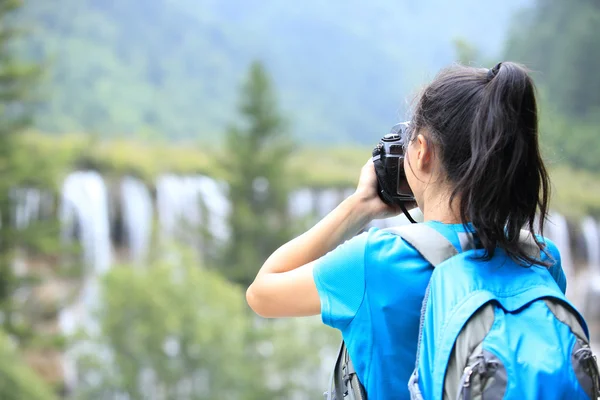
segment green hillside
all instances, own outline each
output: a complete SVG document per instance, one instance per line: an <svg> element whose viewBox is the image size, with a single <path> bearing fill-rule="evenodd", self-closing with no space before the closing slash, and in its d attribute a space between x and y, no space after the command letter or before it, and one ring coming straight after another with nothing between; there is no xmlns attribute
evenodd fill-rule
<svg viewBox="0 0 600 400"><path fill-rule="evenodd" d="M59 2L28 0L19 18L20 24L33 32L20 47L30 57L48 60L48 72L42 91L42 103L36 120L38 129L49 132L88 132L103 136L167 137L171 139L200 138L206 141L217 141L225 125L234 119L236 93L244 72L253 58L262 60L274 79L282 107L296 136L302 141L371 143L396 120L403 118L406 105L420 83L431 77L436 70L454 60L453 40L461 37L481 48L490 59L501 54L511 15L529 0L509 0L499 3L464 0L452 2L433 0L423 2L386 0L360 1L325 1L310 0L299 2L270 1L162 0L63 0Z"/></svg>

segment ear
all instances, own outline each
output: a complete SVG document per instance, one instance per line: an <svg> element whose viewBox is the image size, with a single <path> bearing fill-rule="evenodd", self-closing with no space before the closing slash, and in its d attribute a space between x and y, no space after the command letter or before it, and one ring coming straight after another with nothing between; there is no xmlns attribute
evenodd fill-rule
<svg viewBox="0 0 600 400"><path fill-rule="evenodd" d="M433 149L429 142L422 134L418 134L414 142L415 142L417 153L417 166L419 170L429 171L431 167L433 156Z"/></svg>

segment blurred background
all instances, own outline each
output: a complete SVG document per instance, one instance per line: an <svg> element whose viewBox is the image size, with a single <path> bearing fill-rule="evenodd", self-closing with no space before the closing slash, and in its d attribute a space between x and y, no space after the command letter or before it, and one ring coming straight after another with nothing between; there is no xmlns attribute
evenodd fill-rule
<svg viewBox="0 0 600 400"><path fill-rule="evenodd" d="M596 0L414 1L370 0L284 2L271 0L0 0L0 399L318 399L325 388L340 337L316 318L268 321L252 315L244 300L245 289L266 257L281 244L311 226L350 194L373 147L395 122L407 119L417 92L441 68L455 62L488 68L503 60L519 61L530 67L538 87L543 152L553 180L552 214L545 233L558 244L569 281L568 296L587 316L596 345L600 315L600 4ZM395 221L375 221L372 225L387 226Z"/></svg>

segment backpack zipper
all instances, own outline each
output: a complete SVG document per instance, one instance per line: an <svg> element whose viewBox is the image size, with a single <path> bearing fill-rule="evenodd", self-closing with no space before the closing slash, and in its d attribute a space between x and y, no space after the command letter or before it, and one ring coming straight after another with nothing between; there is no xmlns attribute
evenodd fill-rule
<svg viewBox="0 0 600 400"><path fill-rule="evenodd" d="M456 398L456 400L460 400L462 396L462 400L471 400L470 380L473 373L476 367L481 363L481 359L479 357L476 362L468 366L464 369L463 373Z"/></svg>
<svg viewBox="0 0 600 400"><path fill-rule="evenodd" d="M495 361L486 359L484 354L478 355L476 361L466 367L465 367L457 393L456 400L467 400L471 400L472 396L471 391L471 378L474 372L478 374L482 380L481 383L481 389L483 392L486 382L485 380L495 373L498 367L498 363Z"/></svg>
<svg viewBox="0 0 600 400"><path fill-rule="evenodd" d="M431 278L426 288L421 308L420 320L419 329L419 333L417 346L417 350L416 354L417 354L415 365L415 371L417 375L417 381L418 379L418 368L419 364L420 350L422 343L423 332L425 317L426 306L430 291Z"/></svg>

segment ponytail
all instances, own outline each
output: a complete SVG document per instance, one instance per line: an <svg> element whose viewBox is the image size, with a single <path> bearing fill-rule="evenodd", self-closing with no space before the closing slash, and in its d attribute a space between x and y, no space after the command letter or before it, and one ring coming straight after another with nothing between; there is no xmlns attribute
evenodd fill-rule
<svg viewBox="0 0 600 400"><path fill-rule="evenodd" d="M487 70L459 66L444 70L424 92L415 112L414 121L416 130L426 126L441 149L441 161L452 187L451 203L456 198L460 198L460 215L466 226L470 222L486 252L484 258L492 257L497 247L501 248L512 258L519 262L527 264L541 264L540 260L531 258L519 242L521 228L527 228L534 237L536 214L539 210L538 231L543 235L543 226L547 215L550 189L549 178L541 157L538 144L538 119L534 84L526 70L518 64L506 62ZM544 252L543 244L536 240L538 247Z"/></svg>

